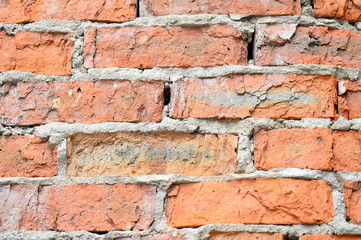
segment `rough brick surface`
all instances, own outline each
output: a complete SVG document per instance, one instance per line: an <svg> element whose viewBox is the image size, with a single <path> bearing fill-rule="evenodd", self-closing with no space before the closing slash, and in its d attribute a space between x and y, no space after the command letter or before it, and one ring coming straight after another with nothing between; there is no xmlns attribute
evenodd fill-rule
<svg viewBox="0 0 361 240"><path fill-rule="evenodd" d="M255 166L256 168L265 170L275 168L300 168L313 169L332 170L333 164L332 141L331 133L329 129L286 129L284 130L272 130L268 131L260 130L254 134L255 152Z"/></svg>
<svg viewBox="0 0 361 240"><path fill-rule="evenodd" d="M70 82L21 82L14 85L7 83L0 86L0 123L11 125L32 125L58 121L72 123L72 122L93 123L105 121L128 121L132 122L145 121L161 121L162 117L164 84L162 82L150 81L103 81L93 81Z"/></svg>
<svg viewBox="0 0 361 240"><path fill-rule="evenodd" d="M151 186L128 184L129 185L117 184L113 185L56 185L50 186L28 185L0 185L0 216L2 223L0 230L49 230L66 231L77 230L100 231L137 229L141 230L148 229L154 218L155 192L155 187Z"/></svg>
<svg viewBox="0 0 361 240"><path fill-rule="evenodd" d="M351 22L356 22L361 20L361 1L359 0L316 0L314 1L315 11L316 17L334 18L347 20Z"/></svg>
<svg viewBox="0 0 361 240"><path fill-rule="evenodd" d="M0 136L0 177L51 177L56 175L57 171L57 149L49 145L47 141L38 137L14 136Z"/></svg>
<svg viewBox="0 0 361 240"><path fill-rule="evenodd" d="M207 224L216 223L234 223L257 224L318 224L332 221L333 217L333 204L330 186L325 181L290 179L246 179L234 180L223 182L205 182L173 185L168 192L168 201L166 207L166 213L169 225L176 228L191 227L196 227Z"/></svg>
<svg viewBox="0 0 361 240"><path fill-rule="evenodd" d="M215 26L191 27L151 27L129 26L110 28L89 29L85 30L84 65L87 68L107 68L111 67L132 68L175 67L185 67L233 65L247 65L247 44L244 40L240 39L241 33L230 26L222 25L213 25Z"/></svg>
<svg viewBox="0 0 361 240"><path fill-rule="evenodd" d="M335 114L336 90L336 78L331 76L311 76L290 74L284 75L256 74L258 75L236 75L228 77L220 77L212 79L188 79L176 81L171 88L170 116L174 118L184 118L188 117L203 118L214 118L218 119L231 118L260 117L281 118L324 117L333 117Z"/></svg>
<svg viewBox="0 0 361 240"><path fill-rule="evenodd" d="M33 0L29 1L17 0L6 1L8 0L0 2L0 22L7 23L18 23L29 22L52 19L57 20L83 20L104 21L121 22L135 19L136 11L136 0L113 0L109 1L105 0L95 0L91 1L83 0Z"/></svg>
<svg viewBox="0 0 361 240"><path fill-rule="evenodd" d="M361 80L357 80L359 81L342 81L338 83L339 87L339 91L338 104L339 113L344 117L347 119L360 118L361 118L361 111L360 107L361 99Z"/></svg>
<svg viewBox="0 0 361 240"><path fill-rule="evenodd" d="M90 177L94 177L102 175L136 175L159 174L181 174L202 176L203 175L217 175L233 173L236 171L237 163L237 143L238 137L231 135L209 135L178 133L174 132L154 133L143 133L122 132L118 133L90 134L76 134L68 139L68 161L67 176Z"/></svg>
<svg viewBox="0 0 361 240"><path fill-rule="evenodd" d="M300 236L299 240L360 240L361 238L361 236L356 236L346 235L342 236L324 235L302 235L304 236Z"/></svg>
<svg viewBox="0 0 361 240"><path fill-rule="evenodd" d="M71 62L74 46L74 34L49 33L17 32L15 36L8 36L5 32L0 32L0 72L9 71L14 71L32 72L37 74L54 75L70 75L71 71Z"/></svg>
<svg viewBox="0 0 361 240"><path fill-rule="evenodd" d="M218 232L214 231L216 232L211 232L208 239L206 240L237 240L235 239L242 240L284 240L282 233L259 233L239 232Z"/></svg>
<svg viewBox="0 0 361 240"><path fill-rule="evenodd" d="M117 238L117 240L182 240L184 239L182 234L174 234L168 233L170 234L158 234L146 236L142 236L128 237Z"/></svg>
<svg viewBox="0 0 361 240"><path fill-rule="evenodd" d="M361 157L360 159L361 151L361 131L334 131L332 135L334 143L333 142L334 162L334 171L349 171L354 172L361 171Z"/></svg>
<svg viewBox="0 0 361 240"><path fill-rule="evenodd" d="M180 1L164 0L144 0L144 8L152 15L156 15L193 14L238 14L261 15L300 15L301 11L301 5L300 0L285 0L281 1L273 0L227 0L223 1L213 0L202 0L188 1L184 0Z"/></svg>
<svg viewBox="0 0 361 240"><path fill-rule="evenodd" d="M259 24L256 28L256 43L255 60L257 65L281 65L304 64L339 65L343 67L357 68L361 68L361 55L357 53L361 52L361 32L351 32L347 30L328 29L327 27L320 27L316 26L308 27L303 27L292 24L275 24L271 25L265 24Z"/></svg>
<svg viewBox="0 0 361 240"><path fill-rule="evenodd" d="M345 200L346 208L347 219L352 223L359 224L361 224L361 182L347 181L344 184L344 189L343 191Z"/></svg>

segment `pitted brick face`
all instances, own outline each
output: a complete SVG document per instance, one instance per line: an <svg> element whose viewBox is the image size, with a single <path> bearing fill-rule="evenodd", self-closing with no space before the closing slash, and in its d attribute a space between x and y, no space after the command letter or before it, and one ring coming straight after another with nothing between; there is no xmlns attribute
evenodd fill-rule
<svg viewBox="0 0 361 240"><path fill-rule="evenodd" d="M286 0L282 1L272 0L227 0L223 1L211 0L200 0L190 1L184 0L180 1L164 0L145 0L144 5L149 14L158 16L165 15L171 15L176 14L180 15L197 14L241 14L265 16L270 15L300 15L301 11L301 4L300 0Z"/></svg>
<svg viewBox="0 0 361 240"><path fill-rule="evenodd" d="M352 223L357 224L361 224L361 204L360 200L361 196L361 182L351 181L347 181L344 183L344 187L343 191L345 200L346 207L346 211L347 219Z"/></svg>
<svg viewBox="0 0 361 240"><path fill-rule="evenodd" d="M173 98L170 104L170 117L177 118L185 118L189 117L198 118L232 119L249 117L280 118L288 119L292 118L313 117L331 117L335 115L335 110L334 106L336 99L336 79L331 76L312 76L289 74L282 75L262 74L256 74L254 75L236 75L228 77L221 77L209 79L184 79L177 81L173 84L171 89Z"/></svg>
<svg viewBox="0 0 361 240"><path fill-rule="evenodd" d="M347 20L351 22L356 22L361 20L361 2L358 0L316 0L314 1L315 9L315 13L317 17L332 18Z"/></svg>
<svg viewBox="0 0 361 240"><path fill-rule="evenodd" d="M42 20L83 20L102 21L121 22L134 20L136 15L136 1L132 0L113 0L109 1L105 0L95 0L91 1L83 0L32 0L28 1L18 0L4 1L1 2L0 13L0 22L5 23L17 23L32 22Z"/></svg>
<svg viewBox="0 0 361 240"><path fill-rule="evenodd" d="M361 111L359 106L361 102L361 80L355 81L343 80L345 81L342 81L338 82L338 108L339 112L344 118L349 119L360 118L361 116Z"/></svg>
<svg viewBox="0 0 361 240"><path fill-rule="evenodd" d="M353 235L355 236L349 235L334 236L330 235L302 235L304 236L300 236L299 240L360 240L361 238L361 236Z"/></svg>
<svg viewBox="0 0 361 240"><path fill-rule="evenodd" d="M162 174L180 174L200 176L208 176L235 173L237 166L237 143L238 137L224 134L214 135L191 134L170 132L158 133L143 133L121 132L119 133L91 134L79 134L72 136L68 139L68 161L67 174L71 177L93 177L105 175L139 175Z"/></svg>
<svg viewBox="0 0 361 240"><path fill-rule="evenodd" d="M208 240L232 240L237 239L256 240L284 240L284 238L281 233L260 233L240 232L220 232L212 231L207 239Z"/></svg>
<svg viewBox="0 0 361 240"><path fill-rule="evenodd" d="M14 125L29 125L42 124L51 122L86 123L97 123L106 121L121 122L137 122L141 121L148 122L161 122L164 103L163 95L164 85L161 81L104 81L47 82L36 82L18 83L14 85L6 83L0 86L0 120L1 124Z"/></svg>
<svg viewBox="0 0 361 240"><path fill-rule="evenodd" d="M33 72L37 74L52 75L58 75L62 76L71 74L71 61L74 48L74 42L75 38L74 34L48 33L22 32L18 32L13 36L8 36L5 32L0 32L0 72L11 71Z"/></svg>
<svg viewBox="0 0 361 240"><path fill-rule="evenodd" d="M327 27L311 26L310 27L298 26L295 24L260 24L256 26L255 46L256 44L255 59L256 65L266 66L267 65L273 65L282 66L298 64L309 64L330 65L361 69L361 55L356 53L361 52L361 45L359 44L361 40L361 32L352 32L347 30L333 29L328 29Z"/></svg>
<svg viewBox="0 0 361 240"><path fill-rule="evenodd" d="M129 26L110 28L88 29L85 31L84 62L84 68L108 68L112 67L145 69L158 67L162 68L169 67L179 67L183 68L192 67L205 67L231 65L247 65L247 42L241 38L242 33L230 26L224 25L211 25L213 26L189 27L157 27Z"/></svg>

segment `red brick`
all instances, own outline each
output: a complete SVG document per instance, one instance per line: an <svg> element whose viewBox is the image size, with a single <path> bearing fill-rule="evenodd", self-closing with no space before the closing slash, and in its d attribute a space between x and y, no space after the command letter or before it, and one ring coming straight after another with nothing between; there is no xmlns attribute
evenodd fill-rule
<svg viewBox="0 0 361 240"><path fill-rule="evenodd" d="M95 0L91 1L85 0L39 0L33 1L13 0L9 1L7 0L2 2L0 9L0 22L5 23L20 23L51 19L58 20L84 20L101 21L122 22L136 19L135 18L136 12L136 0L114 0L110 1L102 0Z"/></svg>
<svg viewBox="0 0 361 240"><path fill-rule="evenodd" d="M134 229L143 230L148 229L154 218L155 196L155 187L151 186L128 184L117 184L113 185L56 185L50 186L28 185L0 185L0 216L2 223L0 230L47 230L66 231L79 230L96 231L127 230Z"/></svg>
<svg viewBox="0 0 361 240"><path fill-rule="evenodd" d="M255 152L255 168L265 170L275 168L297 168L310 169L333 170L332 139L330 129L285 129L283 130L272 130L268 131L260 130L254 134Z"/></svg>
<svg viewBox="0 0 361 240"><path fill-rule="evenodd" d="M143 236L125 237L117 238L117 240L180 240L184 239L182 234L174 234L168 233L170 234L159 234Z"/></svg>
<svg viewBox="0 0 361 240"><path fill-rule="evenodd" d="M256 43L255 60L257 65L278 65L309 64L335 65L352 68L361 68L361 55L356 53L361 52L361 32L351 32L347 30L341 30L329 29L326 27L320 27L316 26L306 27L301 26L297 27L293 24L275 24L271 25L265 24L259 24L256 29Z"/></svg>
<svg viewBox="0 0 361 240"><path fill-rule="evenodd" d="M333 218L333 205L331 189L327 182L315 180L285 179L259 179L243 179L220 182L205 182L173 185L168 192L168 201L166 207L166 215L170 226L178 228L191 227L198 227L206 224L221 223L267 224L317 224L330 222Z"/></svg>
<svg viewBox="0 0 361 240"><path fill-rule="evenodd" d="M38 137L14 136L0 136L0 177L51 177L57 175L57 149L49 145L47 141Z"/></svg>
<svg viewBox="0 0 361 240"><path fill-rule="evenodd" d="M356 236L346 235L342 236L324 235L302 235L304 236L300 236L299 240L361 240L361 236Z"/></svg>
<svg viewBox="0 0 361 240"><path fill-rule="evenodd" d="M286 0L282 1L272 0L227 0L223 1L211 0L180 1L162 0L144 0L144 8L152 15L177 15L200 14L236 14L259 15L300 15L301 11L301 5L300 0Z"/></svg>
<svg viewBox="0 0 361 240"><path fill-rule="evenodd" d="M189 117L200 118L209 118L224 119L254 117L285 118L283 119L310 117L331 117L335 116L336 90L336 78L331 76L312 76L289 74L282 75L260 74L255 75L237 75L226 77L220 77L213 79L183 79L175 82L171 88L171 92L172 99L170 105L170 116L174 118L185 118Z"/></svg>
<svg viewBox="0 0 361 240"><path fill-rule="evenodd" d="M345 201L346 207L346 211L347 219L351 221L351 223L360 224L361 224L361 200L360 202L361 196L361 182L347 181L344 184L344 190L343 190Z"/></svg>
<svg viewBox="0 0 361 240"><path fill-rule="evenodd" d="M89 29L85 30L84 65L87 68L108 68L112 67L131 68L142 68L140 69L159 67L203 67L229 65L247 65L247 43L240 38L242 34L232 27L224 25L215 25L213 26L191 27L147 27L137 26L109 27L97 29Z"/></svg>
<svg viewBox="0 0 361 240"><path fill-rule="evenodd" d="M361 112L360 108L361 100L361 80L357 80L359 81L342 81L338 83L339 85L339 91L338 104L339 112L342 116L346 118L346 119L361 118Z"/></svg>
<svg viewBox="0 0 361 240"><path fill-rule="evenodd" d="M331 18L334 18L346 20L353 22L361 21L361 2L358 0L316 0L314 1L315 13L317 17Z"/></svg>
<svg viewBox="0 0 361 240"><path fill-rule="evenodd" d="M66 122L71 123L75 122L92 123L107 121L113 122L122 121L136 122L141 121L161 121L162 117L164 84L159 81L109 81L105 80L93 82L89 81L73 82L20 82L15 85L5 84L0 87L0 120L1 124L14 125L29 125L42 124L50 122Z"/></svg>
<svg viewBox="0 0 361 240"><path fill-rule="evenodd" d="M209 238L206 239L211 240L244 240L283 240L284 238L283 239L282 233L259 233L239 232L219 232L213 231L215 232L211 232Z"/></svg>
<svg viewBox="0 0 361 240"><path fill-rule="evenodd" d="M2 53L0 56L0 72L9 71L13 71L32 72L37 74L52 75L70 75L71 71L71 62L74 46L74 34L49 33L17 32L15 36L8 36L5 32L0 32L0 52Z"/></svg>
<svg viewBox="0 0 361 240"><path fill-rule="evenodd" d="M357 172L361 171L361 158L360 160L361 152L361 131L334 131L332 135L333 137L334 169L336 171L346 171Z"/></svg>
<svg viewBox="0 0 361 240"><path fill-rule="evenodd" d="M96 177L102 175L138 175L161 174L180 174L201 176L218 175L234 173L237 167L237 151L238 137L224 134L214 135L191 134L176 132L150 133L124 132L117 133L83 134L77 134L68 138L68 160L67 175L70 177Z"/></svg>

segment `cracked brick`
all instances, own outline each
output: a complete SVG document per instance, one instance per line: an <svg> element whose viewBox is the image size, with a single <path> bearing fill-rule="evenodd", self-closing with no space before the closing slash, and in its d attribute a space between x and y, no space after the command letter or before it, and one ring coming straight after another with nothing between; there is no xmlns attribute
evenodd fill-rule
<svg viewBox="0 0 361 240"><path fill-rule="evenodd" d="M333 18L347 20L353 23L359 21L361 21L361 1L359 0L314 0L315 12L316 16L318 17L329 18Z"/></svg>

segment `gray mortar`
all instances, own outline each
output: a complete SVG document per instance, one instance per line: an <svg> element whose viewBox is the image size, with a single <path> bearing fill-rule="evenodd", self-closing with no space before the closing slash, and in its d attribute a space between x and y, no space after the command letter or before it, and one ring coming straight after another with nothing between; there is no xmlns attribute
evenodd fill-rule
<svg viewBox="0 0 361 240"><path fill-rule="evenodd" d="M361 181L361 172L332 172L303 169L274 169L267 171L257 171L253 165L253 143L252 136L255 129L320 128L329 128L333 130L361 130L361 119L347 120L341 117L333 125L331 119L309 118L298 120L267 119L255 118L236 120L185 119L179 120L168 118L168 108L166 105L163 112L164 119L159 123L117 123L81 124L51 123L33 128L0 126L0 135L31 135L35 133L47 139L58 148L58 176L48 178L0 178L0 184L39 184L46 185L69 184L109 184L124 183L149 184L157 186L155 213L155 220L148 231L112 231L103 235L82 231L59 232L47 231L0 231L0 239L115 239L121 237L135 237L158 233L171 233L182 232L188 240L206 239L212 230L223 231L280 232L287 235L288 239L294 240L303 234L361 234L361 226L347 223L345 205L342 192L344 180ZM188 228L178 230L168 226L165 214L166 194L171 184L209 181L222 181L246 178L283 178L315 179L327 181L331 184L334 204L335 217L333 222L319 225L255 225L233 224L211 224L192 229ZM237 173L220 176L200 177L177 175L122 176L104 176L96 178L66 178L66 137L76 133L118 132L119 131L138 131L145 132L176 131L207 134L225 133L239 136ZM22 81L74 81L112 79L143 80L155 80L164 81L166 85L182 78L209 78L234 74L285 74L332 75L341 80L345 79L356 80L361 78L361 69L344 68L336 66L310 65L303 64L290 66L254 66L251 59L248 66L234 66L182 68L157 68L144 70L125 68L87 69L83 68L83 42L85 29L90 28L125 26L197 26L213 24L227 24L243 32L243 38L253 42L252 35L256 24L267 23L287 23L311 26L326 26L332 29L343 29L357 32L361 30L361 22L351 25L347 21L315 18L311 0L302 0L302 16L290 16L254 17L246 15L211 15L147 17L124 23L109 23L82 21L60 21L48 20L25 24L0 24L0 30L12 36L18 31L75 33L75 46L72 61L72 76L48 76L14 71L0 73L0 84L7 82L14 83Z"/></svg>

